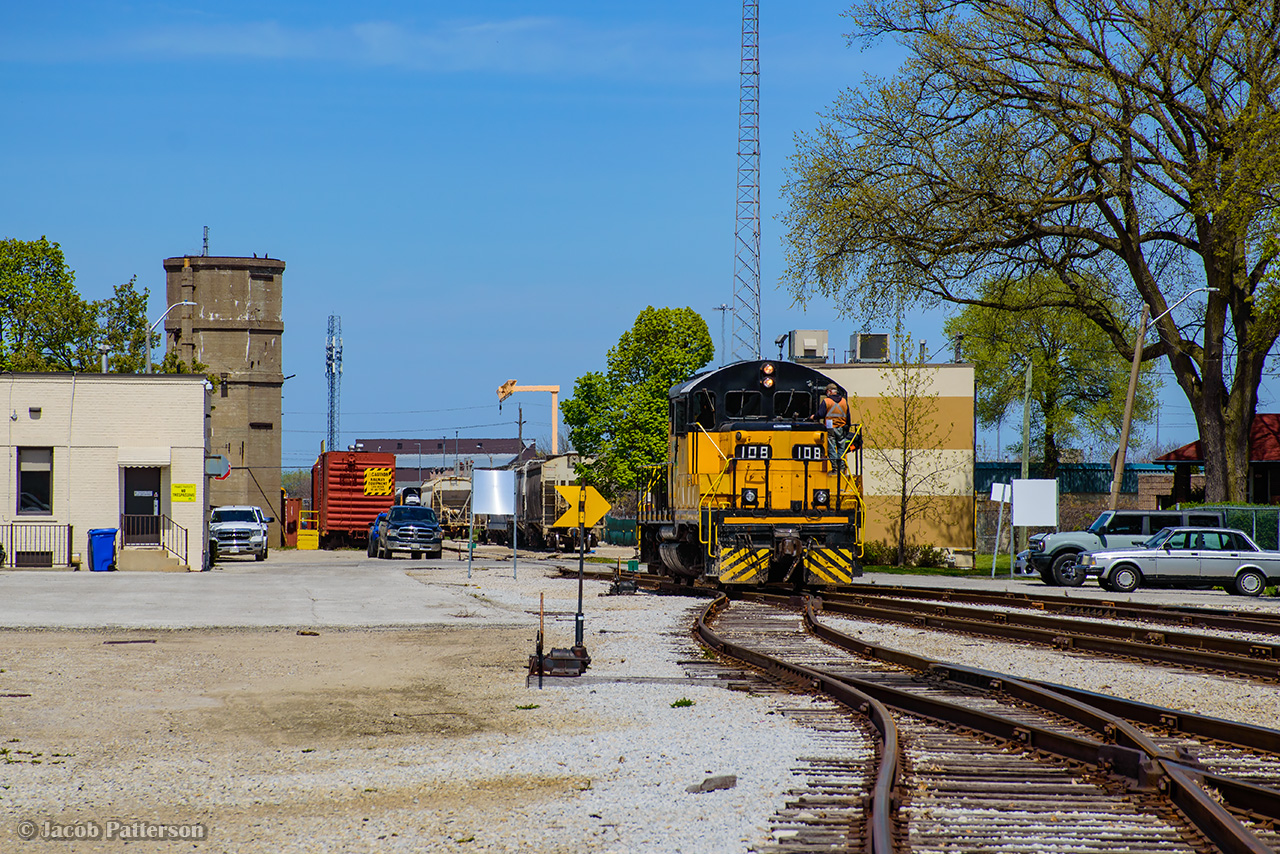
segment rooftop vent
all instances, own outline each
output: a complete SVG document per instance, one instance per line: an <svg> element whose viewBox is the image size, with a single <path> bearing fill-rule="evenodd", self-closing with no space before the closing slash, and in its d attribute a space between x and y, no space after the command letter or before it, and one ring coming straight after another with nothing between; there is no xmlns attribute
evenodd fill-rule
<svg viewBox="0 0 1280 854"><path fill-rule="evenodd" d="M850 336L850 351L853 362L887 362L889 358L889 335L882 333L857 333Z"/></svg>
<svg viewBox="0 0 1280 854"><path fill-rule="evenodd" d="M822 364L827 361L828 351L828 330L793 330L788 334L790 349L788 357L791 361L804 364Z"/></svg>

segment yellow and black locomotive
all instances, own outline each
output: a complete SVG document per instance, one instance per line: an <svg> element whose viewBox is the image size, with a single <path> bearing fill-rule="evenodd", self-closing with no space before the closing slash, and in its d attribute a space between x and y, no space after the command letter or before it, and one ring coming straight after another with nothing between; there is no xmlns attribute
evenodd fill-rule
<svg viewBox="0 0 1280 854"><path fill-rule="evenodd" d="M783 582L807 585L840 585L861 574L863 513L860 427L849 425L850 443L842 467L828 457L827 430L816 416L823 391L831 381L817 370L791 361L751 361L732 364L696 376L670 389L668 461L654 479L638 510L640 556L654 570L688 579L706 576L726 585Z"/></svg>

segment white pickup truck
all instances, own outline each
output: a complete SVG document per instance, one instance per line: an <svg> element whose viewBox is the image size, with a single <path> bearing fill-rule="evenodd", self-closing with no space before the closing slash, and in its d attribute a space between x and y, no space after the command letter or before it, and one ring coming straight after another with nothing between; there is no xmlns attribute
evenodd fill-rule
<svg viewBox="0 0 1280 854"><path fill-rule="evenodd" d="M210 537L216 544L216 557L243 554L253 554L256 560L265 560L268 555L268 524L274 520L265 515L260 507L247 505L239 506L220 506L213 510L210 519Z"/></svg>

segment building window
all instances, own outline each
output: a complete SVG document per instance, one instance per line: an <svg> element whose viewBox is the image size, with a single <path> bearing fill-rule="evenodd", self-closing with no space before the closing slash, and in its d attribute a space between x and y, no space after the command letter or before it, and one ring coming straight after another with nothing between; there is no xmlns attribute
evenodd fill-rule
<svg viewBox="0 0 1280 854"><path fill-rule="evenodd" d="M17 513L22 514L50 514L52 510L52 460L53 452L51 448L21 448L17 449L18 459L18 502Z"/></svg>

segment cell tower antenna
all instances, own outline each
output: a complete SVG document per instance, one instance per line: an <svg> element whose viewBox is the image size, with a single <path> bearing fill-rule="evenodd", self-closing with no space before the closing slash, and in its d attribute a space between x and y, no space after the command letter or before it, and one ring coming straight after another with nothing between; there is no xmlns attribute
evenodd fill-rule
<svg viewBox="0 0 1280 854"><path fill-rule="evenodd" d="M737 360L752 360L761 358L760 277L760 149L759 114L759 0L743 0L740 91L735 240L733 348Z"/></svg>
<svg viewBox="0 0 1280 854"><path fill-rule="evenodd" d="M330 315L328 319L328 331L326 347L326 371L328 386L328 415L327 450L342 450L339 443L340 423L340 389L342 370L342 344L340 316Z"/></svg>

